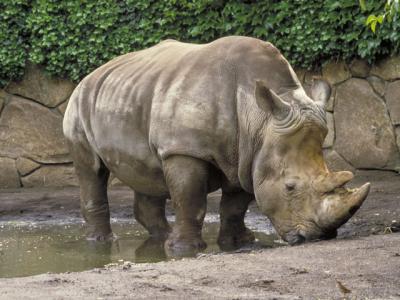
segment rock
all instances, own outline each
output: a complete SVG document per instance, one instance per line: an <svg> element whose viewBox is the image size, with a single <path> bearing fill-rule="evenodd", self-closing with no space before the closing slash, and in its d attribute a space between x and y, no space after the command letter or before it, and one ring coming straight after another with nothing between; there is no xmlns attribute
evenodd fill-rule
<svg viewBox="0 0 400 300"><path fill-rule="evenodd" d="M301 83L303 83L305 78L305 75L307 71L304 69L296 69L294 70L297 76Z"/></svg>
<svg viewBox="0 0 400 300"><path fill-rule="evenodd" d="M305 92L310 98L312 98L311 93L311 84L307 83L305 83L302 85Z"/></svg>
<svg viewBox="0 0 400 300"><path fill-rule="evenodd" d="M10 102L5 107L2 112L0 120L0 156L4 156L14 158L23 157L30 158L36 161L46 163L57 163L70 162L67 146L62 131L62 117L58 114L32 101L26 100L12 95Z"/></svg>
<svg viewBox="0 0 400 300"><path fill-rule="evenodd" d="M0 89L0 99L1 99L5 100L6 99L8 95L4 89Z"/></svg>
<svg viewBox="0 0 400 300"><path fill-rule="evenodd" d="M398 126L395 128L396 140L397 146L400 153L400 126ZM400 172L400 164L398 164L396 168L394 170L398 172L399 174Z"/></svg>
<svg viewBox="0 0 400 300"><path fill-rule="evenodd" d="M304 78L304 84L307 84L311 86L312 82L313 82L313 78L318 77L322 77L322 73L319 71L313 70L311 71L306 71Z"/></svg>
<svg viewBox="0 0 400 300"><path fill-rule="evenodd" d="M389 57L376 63L371 70L371 74L379 77L385 80L389 80L400 79L400 56L396 56L392 57Z"/></svg>
<svg viewBox="0 0 400 300"><path fill-rule="evenodd" d="M0 89L0 114L5 104L6 97L7 95L4 90Z"/></svg>
<svg viewBox="0 0 400 300"><path fill-rule="evenodd" d="M330 171L349 171L354 172L355 168L352 166L341 157L335 150L327 149L325 150L324 151L324 155L325 161Z"/></svg>
<svg viewBox="0 0 400 300"><path fill-rule="evenodd" d="M327 103L325 107L325 110L329 112L333 112L334 108L334 104L336 95L336 88L333 86L330 87L332 88L331 93L330 98L329 98Z"/></svg>
<svg viewBox="0 0 400 300"><path fill-rule="evenodd" d="M43 166L37 170L30 174L26 176L21 178L22 183L24 187L53 187L74 186L78 186L78 183L73 166L72 165L49 165Z"/></svg>
<svg viewBox="0 0 400 300"><path fill-rule="evenodd" d="M331 113L326 113L327 123L328 129L328 133L324 141L323 148L328 148L333 146L335 134L334 133L334 123L333 114Z"/></svg>
<svg viewBox="0 0 400 300"><path fill-rule="evenodd" d="M366 80L352 78L337 87L334 112L335 130L336 135L334 149L347 161L353 166L357 168L381 168L394 169L399 160L399 154L397 149L392 125L386 109L385 103L378 96L374 94L371 87Z"/></svg>
<svg viewBox="0 0 400 300"><path fill-rule="evenodd" d="M388 80L400 79L400 56L393 56L384 59L380 61L373 66L371 70L371 74L379 77L383 79Z"/></svg>
<svg viewBox="0 0 400 300"><path fill-rule="evenodd" d="M41 67L29 63L26 68L24 78L19 82L14 82L10 83L6 90L8 93L22 96L23 97L34 100L48 107L55 107L59 104L64 101L70 96L76 85L70 81L56 78L53 78L46 75Z"/></svg>
<svg viewBox="0 0 400 300"><path fill-rule="evenodd" d="M400 125L400 80L396 81L388 84L385 96L386 101L390 116L393 124L396 125Z"/></svg>
<svg viewBox="0 0 400 300"><path fill-rule="evenodd" d="M19 177L16 166L15 165L15 160L8 158L4 157L0 157L0 189L5 188L16 188L20 187L20 182Z"/></svg>
<svg viewBox="0 0 400 300"><path fill-rule="evenodd" d="M59 112L63 115L64 115L69 101L69 98L68 100L60 104L57 108Z"/></svg>
<svg viewBox="0 0 400 300"><path fill-rule="evenodd" d="M29 159L23 157L19 157L16 161L16 166L19 173L23 176L27 175L27 174L31 173L39 168L40 168L41 165Z"/></svg>
<svg viewBox="0 0 400 300"><path fill-rule="evenodd" d="M354 77L360 77L364 78L368 76L370 69L370 67L368 63L364 60L358 59L354 59L351 63L349 67L351 72Z"/></svg>
<svg viewBox="0 0 400 300"><path fill-rule="evenodd" d="M376 76L371 76L367 78L368 82L369 82L373 89L378 95L383 96L385 93L386 86L386 82L380 78Z"/></svg>
<svg viewBox="0 0 400 300"><path fill-rule="evenodd" d="M350 78L351 74L345 62L341 61L339 62L330 62L323 67L322 72L322 76L332 85L342 82Z"/></svg>

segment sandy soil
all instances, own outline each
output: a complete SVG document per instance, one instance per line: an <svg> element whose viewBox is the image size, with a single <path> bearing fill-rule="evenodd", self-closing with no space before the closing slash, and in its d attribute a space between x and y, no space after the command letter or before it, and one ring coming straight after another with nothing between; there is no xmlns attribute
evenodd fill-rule
<svg viewBox="0 0 400 300"><path fill-rule="evenodd" d="M189 298L213 299L400 299L400 197L400 176L393 172L360 172L354 183L356 185L369 180L372 184L371 194L357 214L342 228L338 239L292 247L285 247L238 253L211 255L200 255L196 258L150 264L133 264L126 262L121 265L107 267L84 272L64 274L45 274L22 278L0 279L0 299L64 299L68 298L109 299L152 299L159 298L172 299ZM32 219L66 217L79 218L77 189L72 189L27 191L17 190L0 192L1 213L0 218L5 219L25 215ZM131 201L131 193L125 189L116 189L111 192L113 213L128 217L132 216ZM214 198L209 202L216 202Z"/></svg>

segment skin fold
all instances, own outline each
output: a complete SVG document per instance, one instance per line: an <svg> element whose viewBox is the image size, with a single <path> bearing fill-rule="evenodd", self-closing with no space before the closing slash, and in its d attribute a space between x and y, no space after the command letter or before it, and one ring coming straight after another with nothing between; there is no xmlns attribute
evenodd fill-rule
<svg viewBox="0 0 400 300"><path fill-rule="evenodd" d="M322 80L316 80L312 88L312 99L306 95L297 77L288 62L272 44L253 38L233 36L219 39L209 44L199 45L167 40L148 49L120 56L102 66L83 79L72 94L64 118L64 133L69 145L80 184L82 213L87 224L89 239L104 240L113 238L107 198L107 181L110 172L135 191L134 216L156 239L166 239L165 246L170 253L176 254L199 251L207 246L200 235L206 210L206 194L221 188L222 198L220 206L221 226L218 241L224 247L238 246L253 240L255 236L244 226L244 217L249 203L255 198L261 210L270 218L278 233L291 244L310 240L335 236L336 228L347 221L368 195L369 184L351 192L341 187L353 177L349 172L329 173L322 155L322 144L327 131L323 106L330 94L330 86ZM177 220L172 229L165 218L165 200L172 198Z"/></svg>

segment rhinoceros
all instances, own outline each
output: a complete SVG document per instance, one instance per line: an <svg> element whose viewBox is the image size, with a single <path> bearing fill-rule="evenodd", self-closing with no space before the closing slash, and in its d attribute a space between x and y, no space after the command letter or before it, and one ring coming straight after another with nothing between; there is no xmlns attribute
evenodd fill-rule
<svg viewBox="0 0 400 300"><path fill-rule="evenodd" d="M322 79L316 79L311 88L311 98L307 95L293 69L277 48L268 42L248 37L233 36L221 38L207 44L188 44L169 39L147 49L122 55L101 66L82 80L72 94L65 114L63 126L80 185L81 210L87 225L87 239L101 240L113 238L106 190L110 172L134 190L134 215L137 221L147 229L151 236L165 240L165 247L173 252L198 251L206 247L201 235L208 193L221 188L219 244L224 245L247 243L254 239L253 233L245 226L244 219L249 203L255 198L259 208L270 220L279 235L291 245L312 240L332 238L336 236L337 228L346 222L360 206L369 193L370 183L351 191L343 186L353 178L351 171L329 172L323 157L322 146L327 130L324 106L330 96L330 85ZM176 216L172 230L165 216L166 198L172 199Z"/></svg>

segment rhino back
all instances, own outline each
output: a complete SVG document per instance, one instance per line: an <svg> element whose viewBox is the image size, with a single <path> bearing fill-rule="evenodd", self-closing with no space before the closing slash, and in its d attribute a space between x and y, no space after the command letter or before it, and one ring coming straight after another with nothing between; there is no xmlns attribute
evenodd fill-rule
<svg viewBox="0 0 400 300"><path fill-rule="evenodd" d="M237 90L239 85L245 85L246 92L252 94L253 88L248 81L266 74L253 74L250 64L255 64L254 69L268 72L268 68L261 68L254 59L261 54L264 63L275 62L274 57L260 46L261 41L242 37L232 37L218 40L210 44L198 45L167 41L145 50L132 53L116 58L93 72L81 82L73 101L78 103L74 115L79 114L79 121L91 146L102 159L110 170L135 189L141 190L140 186L147 190L148 186L160 186L160 193L166 189L162 172L162 160L171 155L179 154L195 157L209 161L222 170L232 184L239 184L238 173L238 147L239 130L237 104Z"/></svg>

